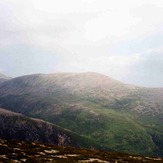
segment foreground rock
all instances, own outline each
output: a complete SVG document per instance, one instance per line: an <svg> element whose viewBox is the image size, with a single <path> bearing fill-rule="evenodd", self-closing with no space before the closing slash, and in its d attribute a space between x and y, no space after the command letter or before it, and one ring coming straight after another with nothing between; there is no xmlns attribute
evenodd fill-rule
<svg viewBox="0 0 163 163"><path fill-rule="evenodd" d="M31 162L38 163L52 162L61 163L75 163L77 162L82 163L86 162L107 163L131 163L129 162L136 163L162 163L163 159L161 158L142 157L140 156L133 156L126 154L119 153L113 152L106 152L102 151L94 150L79 149L71 147L64 147L52 145L48 145L37 143L11 140L9 141L0 139L0 162L19 163L27 162L33 163Z"/></svg>

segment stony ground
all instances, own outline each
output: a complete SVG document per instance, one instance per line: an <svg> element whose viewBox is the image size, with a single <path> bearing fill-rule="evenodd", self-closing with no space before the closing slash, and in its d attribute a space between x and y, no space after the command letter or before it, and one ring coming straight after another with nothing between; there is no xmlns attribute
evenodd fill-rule
<svg viewBox="0 0 163 163"><path fill-rule="evenodd" d="M12 140L13 141L1 140L0 138L0 163L44 163L49 162L54 163L52 162L61 163L77 163L75 162L83 163L87 163L91 162L98 163L140 163L163 163L163 158L154 158L148 157L134 156L126 154L119 153L113 152L108 152L93 150L82 149L78 149L70 147L62 147L51 145L47 145L38 143L30 142L23 142Z"/></svg>

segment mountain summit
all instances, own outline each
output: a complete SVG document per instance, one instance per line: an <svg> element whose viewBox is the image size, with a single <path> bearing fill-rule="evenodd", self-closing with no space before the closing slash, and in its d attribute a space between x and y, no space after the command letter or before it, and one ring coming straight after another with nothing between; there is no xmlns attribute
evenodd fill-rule
<svg viewBox="0 0 163 163"><path fill-rule="evenodd" d="M0 74L0 83L9 79L11 79L11 78L1 73Z"/></svg>

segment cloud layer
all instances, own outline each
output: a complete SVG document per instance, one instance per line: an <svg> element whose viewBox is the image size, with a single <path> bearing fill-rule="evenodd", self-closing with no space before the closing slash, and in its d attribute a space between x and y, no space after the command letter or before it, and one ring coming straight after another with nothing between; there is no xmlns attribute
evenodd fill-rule
<svg viewBox="0 0 163 163"><path fill-rule="evenodd" d="M163 50L162 46L163 36L163 2L160 0L132 0L134 1L126 0L122 1L118 0L113 1L109 0L59 0L30 0L26 1L16 0L0 0L0 71L12 76L16 76L31 73L41 72L45 73L60 72L72 72L95 71L105 74L122 81L135 84L147 86L163 86L163 78L161 74L163 73Z"/></svg>

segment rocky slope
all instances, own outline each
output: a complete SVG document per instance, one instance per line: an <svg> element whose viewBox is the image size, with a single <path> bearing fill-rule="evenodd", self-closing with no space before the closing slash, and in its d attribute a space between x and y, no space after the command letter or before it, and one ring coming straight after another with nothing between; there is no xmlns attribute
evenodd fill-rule
<svg viewBox="0 0 163 163"><path fill-rule="evenodd" d="M143 156L130 155L122 153L98 151L98 150L79 149L70 147L61 147L52 145L48 145L37 143L30 142L14 141L16 140L9 141L0 139L0 162L21 163L25 162L44 163L54 163L52 162L59 163L86 163L90 162L103 163L162 163L163 159L162 158L142 157Z"/></svg>
<svg viewBox="0 0 163 163"><path fill-rule="evenodd" d="M21 114L16 113L0 108L0 138L3 139L15 139L25 141L37 142L41 142L53 144L60 146L72 146L80 148L81 147L93 148L93 142L91 146L91 142L87 139L69 131L62 128L53 124L43 121L44 120L35 119L24 116Z"/></svg>

